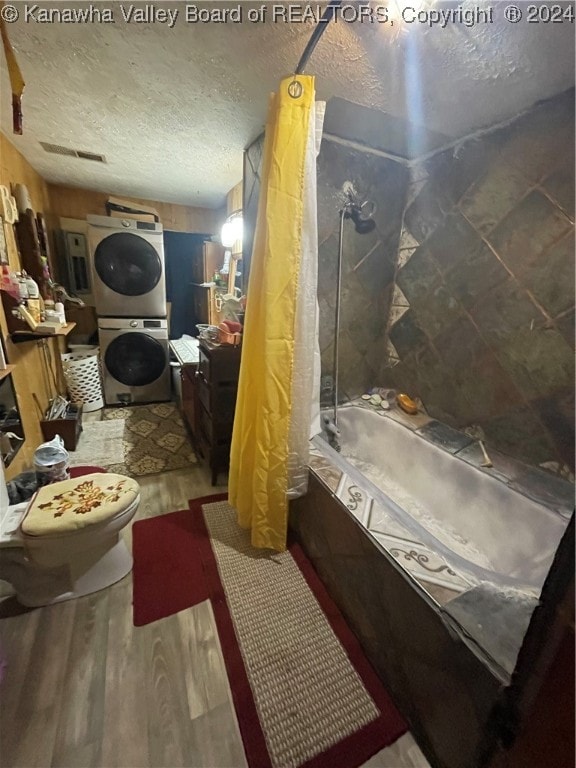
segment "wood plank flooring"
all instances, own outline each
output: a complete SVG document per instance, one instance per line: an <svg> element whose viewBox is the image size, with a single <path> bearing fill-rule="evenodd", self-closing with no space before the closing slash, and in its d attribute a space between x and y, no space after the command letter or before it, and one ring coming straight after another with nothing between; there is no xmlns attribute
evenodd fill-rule
<svg viewBox="0 0 576 768"><path fill-rule="evenodd" d="M19 609L13 598L6 598L0 606L0 652L5 674L0 691L0 763L6 768L101 766L107 768L158 768L165 766L246 766L245 760L211 607L208 601L166 619L136 629L132 623L132 583L130 575L108 589L77 600L28 611ZM201 466L140 478L142 499L136 520L188 507L188 499L226 490L226 486L211 487L207 470ZM126 540L131 544L130 529L126 530Z"/></svg>
<svg viewBox="0 0 576 768"><path fill-rule="evenodd" d="M80 599L34 610L21 609L10 596L0 603L0 663L3 667L3 680L0 686L0 764L5 768L175 768L181 766L204 768L247 766L211 608L210 601L138 629L132 625L132 578L130 574L111 588ZM201 466L140 478L142 499L136 520L188 507L188 499L225 491L226 485L211 487L207 468ZM393 753L386 749L368 763L375 768L394 768L427 764L407 762L395 746ZM131 545L130 526L125 537Z"/></svg>

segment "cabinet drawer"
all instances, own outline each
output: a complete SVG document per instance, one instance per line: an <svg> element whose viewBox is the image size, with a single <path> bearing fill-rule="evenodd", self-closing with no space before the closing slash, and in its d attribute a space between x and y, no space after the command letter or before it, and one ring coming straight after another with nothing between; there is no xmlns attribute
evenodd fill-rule
<svg viewBox="0 0 576 768"><path fill-rule="evenodd" d="M206 383L210 381L211 367L211 363L210 359L200 347L199 351L199 355L198 372Z"/></svg>
<svg viewBox="0 0 576 768"><path fill-rule="evenodd" d="M202 406L200 406L198 415L199 423L199 427L210 445L215 446L229 445L232 437L233 424L233 420L221 421L217 420Z"/></svg>
<svg viewBox="0 0 576 768"><path fill-rule="evenodd" d="M198 416L198 421L199 429L206 443L211 446L214 442L213 427L212 421L208 413L203 406L200 406Z"/></svg>
<svg viewBox="0 0 576 768"><path fill-rule="evenodd" d="M182 396L183 400L189 400L193 399L195 386L194 378L195 374L195 368L191 366L188 366L181 368L181 374Z"/></svg>
<svg viewBox="0 0 576 768"><path fill-rule="evenodd" d="M200 402L206 410L207 412L211 412L210 392L210 388L200 372L198 373L195 384L196 388L197 395Z"/></svg>
<svg viewBox="0 0 576 768"><path fill-rule="evenodd" d="M214 387L212 394L211 413L214 420L218 422L230 422L231 426L234 418L237 395L237 385L231 384Z"/></svg>
<svg viewBox="0 0 576 768"><path fill-rule="evenodd" d="M239 375L241 347L209 347L201 340L199 351L199 369L202 373L206 381L212 384L223 383L237 383Z"/></svg>
<svg viewBox="0 0 576 768"><path fill-rule="evenodd" d="M229 421L231 424L233 422L237 395L237 386L235 383L218 385L209 385L199 372L195 383L198 399L214 421L220 423Z"/></svg>
<svg viewBox="0 0 576 768"><path fill-rule="evenodd" d="M195 431L196 433L195 424L195 411L193 401L183 401L183 414L186 422L192 434L193 438L195 438Z"/></svg>

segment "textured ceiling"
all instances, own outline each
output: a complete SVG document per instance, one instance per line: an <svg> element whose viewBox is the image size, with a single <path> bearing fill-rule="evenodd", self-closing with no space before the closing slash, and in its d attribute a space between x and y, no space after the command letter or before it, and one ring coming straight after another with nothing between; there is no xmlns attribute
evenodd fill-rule
<svg viewBox="0 0 576 768"><path fill-rule="evenodd" d="M10 100L5 62L2 55L1 129L48 181L116 193L192 205L219 206L225 194L242 177L242 150L262 131L268 96L281 77L293 71L312 30L312 23L234 23L186 23L184 2L148 3L148 8L179 10L179 17L172 29L163 23L125 23L120 8L129 9L129 3L92 3L92 8L113 10L115 24L43 23L25 18L25 3L17 1L21 19L7 27L26 81L23 137L12 136ZM470 27L454 23L443 29L413 23L398 35L398 25L331 23L307 66L307 72L316 75L318 98L336 97L384 112L392 118L409 119L435 133L457 138L515 115L535 102L569 88L574 82L574 27L569 24L511 24L503 19L503 3L493 2L495 23ZM106 155L106 164L48 154L39 146L42 141ZM40 3L36 8L89 8L87 3ZM465 1L463 7L490 7L481 0ZM223 3L197 3L198 7L225 8ZM249 6L260 7L260 3L243 3L244 18Z"/></svg>

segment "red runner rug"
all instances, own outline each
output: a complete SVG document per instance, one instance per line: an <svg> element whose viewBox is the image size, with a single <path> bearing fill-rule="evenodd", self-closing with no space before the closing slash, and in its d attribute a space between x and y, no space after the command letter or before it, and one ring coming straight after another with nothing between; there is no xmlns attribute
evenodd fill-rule
<svg viewBox="0 0 576 768"><path fill-rule="evenodd" d="M249 768L271 768L272 764L254 695L236 632L202 510L202 505L227 499L223 494L191 500L189 510L139 521L133 525L134 579L134 625L139 626L167 616L207 599L211 601ZM299 768L331 768L338 766L357 768L377 752L396 741L407 729L353 634L299 546L292 543L289 551L353 666L378 709L379 715L366 725L306 762L300 764Z"/></svg>
<svg viewBox="0 0 576 768"><path fill-rule="evenodd" d="M195 522L189 510L188 509L134 522L132 527L133 545L133 622L135 626L141 626L172 615L201 602L209 598L200 554Z"/></svg>

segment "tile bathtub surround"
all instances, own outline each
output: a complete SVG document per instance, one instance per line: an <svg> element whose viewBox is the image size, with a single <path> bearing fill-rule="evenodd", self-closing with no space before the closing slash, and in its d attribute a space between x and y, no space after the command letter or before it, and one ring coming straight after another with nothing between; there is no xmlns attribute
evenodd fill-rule
<svg viewBox="0 0 576 768"><path fill-rule="evenodd" d="M418 434L424 437L431 442L440 445L444 450L454 454L465 448L471 444L473 439L460 432L438 421L431 421L425 426L418 430Z"/></svg>
<svg viewBox="0 0 576 768"><path fill-rule="evenodd" d="M341 482L342 472L327 459L323 456L316 453L310 456L309 466L331 491L336 493Z"/></svg>
<svg viewBox="0 0 576 768"><path fill-rule="evenodd" d="M378 545L364 532L346 509L311 476L309 494L290 503L290 526L310 558L316 570L360 641L365 652L401 710L410 721L412 731L431 764L463 768L478 764L478 754L486 738L490 712L498 698L502 683L445 624L438 610L422 598L421 592L381 551Z"/></svg>
<svg viewBox="0 0 576 768"><path fill-rule="evenodd" d="M344 221L340 330L340 367L339 386L341 399L351 399L361 394L377 379L382 360L382 346L390 304L402 214L408 181L408 170L402 165L372 153L324 140L319 154L317 186L319 251L318 270L318 296L320 311L320 343L323 375L332 375L339 223L339 214L343 201L341 190L346 181L352 182L362 199L373 200L377 207L374 216L376 227L373 232L363 235L357 234L351 221Z"/></svg>
<svg viewBox="0 0 576 768"><path fill-rule="evenodd" d="M386 340L387 357L378 378L423 400L429 415L457 429L479 423L486 435L487 445L533 465L553 462L574 466L574 96L573 90L539 105L505 127L431 158L409 184Z"/></svg>
<svg viewBox="0 0 576 768"><path fill-rule="evenodd" d="M450 566L447 561L427 546L416 540L413 534L394 518L373 499L366 490L360 486L346 473L342 474L334 495L338 500L397 562L431 597L437 601L437 596L434 592L435 587L441 587L450 591L452 597L471 586L470 582ZM314 462L318 457L313 457L310 466L315 473L328 486L321 473L324 468L315 466Z"/></svg>
<svg viewBox="0 0 576 768"><path fill-rule="evenodd" d="M346 221L344 225L340 336L340 399L347 400L361 394L377 379L384 353L382 343L385 333L391 298L402 215L409 178L408 168L403 165L368 151L337 143L324 136L317 163L318 259L319 344L322 356L322 375L332 376L335 322L335 301L340 213L343 203L342 188L345 182L352 182L361 198L373 201L376 205L374 216L376 227L373 232L362 235L356 233L352 222ZM248 275L260 188L263 142L262 136L245 151L244 174L244 231L243 256L244 274ZM340 136L338 129L338 112L334 112L330 130ZM330 391L323 392L325 403L332 402Z"/></svg>
<svg viewBox="0 0 576 768"><path fill-rule="evenodd" d="M343 472L340 482L336 491L336 495L339 500L354 516L365 528L367 525L373 500L362 487L356 485L354 480Z"/></svg>

